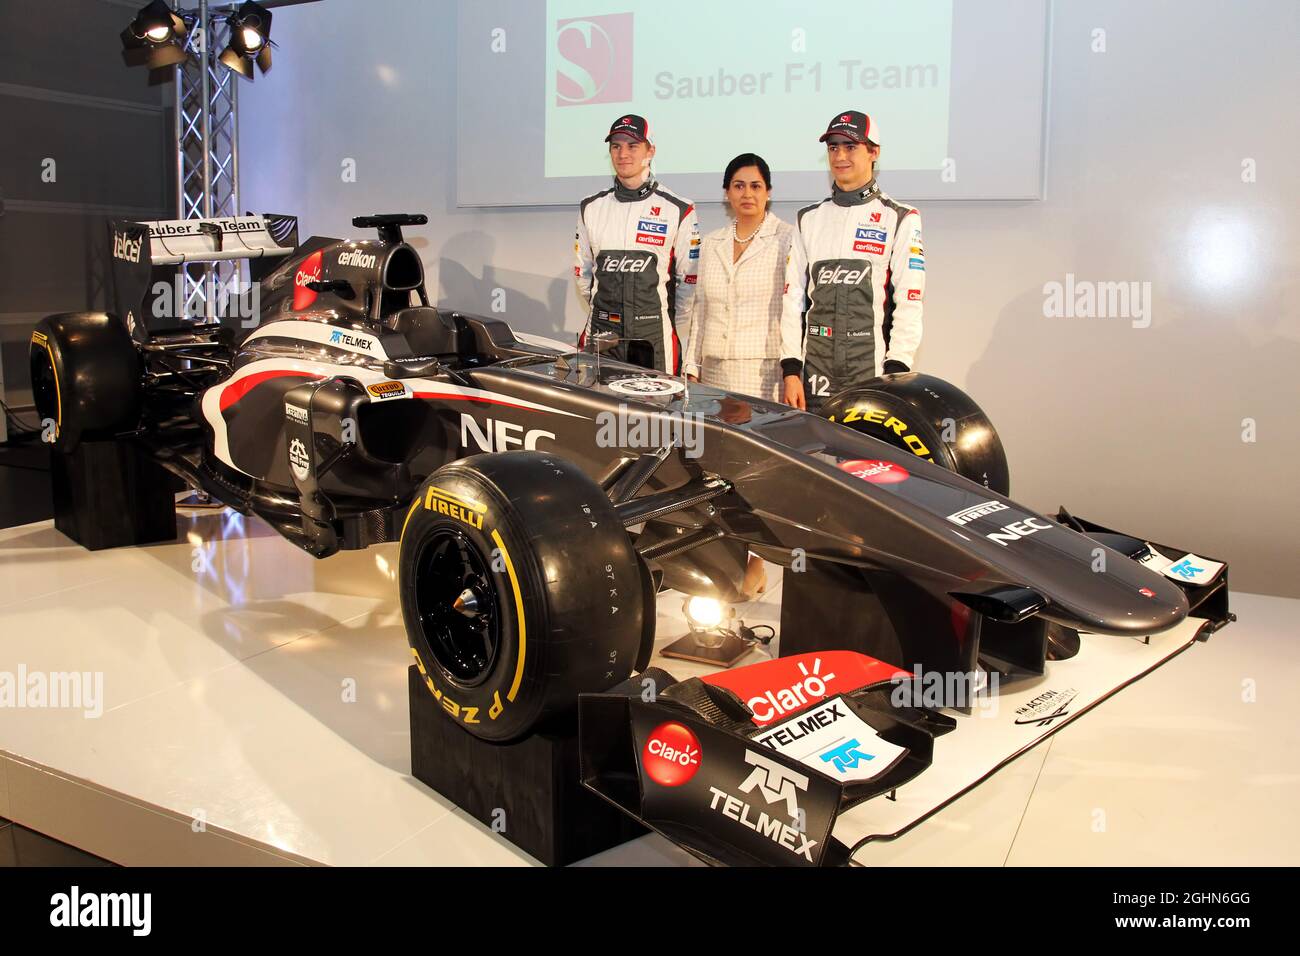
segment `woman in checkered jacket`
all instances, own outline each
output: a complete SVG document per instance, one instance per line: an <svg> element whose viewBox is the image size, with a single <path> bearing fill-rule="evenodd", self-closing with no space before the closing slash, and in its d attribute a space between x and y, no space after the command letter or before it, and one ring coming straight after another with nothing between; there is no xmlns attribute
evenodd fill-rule
<svg viewBox="0 0 1300 956"><path fill-rule="evenodd" d="M723 179L724 192L732 217L732 224L704 236L699 250L698 281L684 371L692 380L772 401L782 401L781 345L780 328L786 263L794 228L769 212L771 179L768 163L753 153L743 153L729 162Z"/></svg>
<svg viewBox="0 0 1300 956"><path fill-rule="evenodd" d="M794 227L769 213L771 181L769 165L757 154L743 153L728 163L723 180L724 192L732 217L731 225L704 236L699 251L698 278L684 371L691 380L771 401L782 401L781 322L787 258ZM766 589L766 573L762 559L751 553L743 588L749 599Z"/></svg>

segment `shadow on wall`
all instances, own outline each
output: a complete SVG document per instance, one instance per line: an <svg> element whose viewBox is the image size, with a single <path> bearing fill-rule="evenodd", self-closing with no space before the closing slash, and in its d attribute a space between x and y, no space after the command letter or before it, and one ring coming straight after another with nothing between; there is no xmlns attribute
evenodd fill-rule
<svg viewBox="0 0 1300 956"><path fill-rule="evenodd" d="M1008 449L1013 497L1043 512L1060 506L1105 525L1232 563L1234 589L1300 597L1300 560L1294 544L1300 536L1300 517L1287 476L1295 471L1296 369L1300 367L1300 343L1282 336L1275 317L1247 302L1221 308L1197 290L1167 274L1151 283L1151 325L1140 329L1127 317L1047 317L1042 286L1025 290L1002 310L984 353L971 364L968 389L989 415ZM1274 528L1261 547L1257 529ZM1278 403L1289 381L1291 402Z"/></svg>
<svg viewBox="0 0 1300 956"><path fill-rule="evenodd" d="M438 306L503 320L516 330L543 335L566 341L574 338L574 332L565 329L565 308L571 285L565 278L550 278L534 273L502 268L490 264L482 265L482 276L475 276L464 263L492 263L496 254L496 241L484 231L458 233L445 242L438 260ZM524 289L539 291L539 297L530 297Z"/></svg>

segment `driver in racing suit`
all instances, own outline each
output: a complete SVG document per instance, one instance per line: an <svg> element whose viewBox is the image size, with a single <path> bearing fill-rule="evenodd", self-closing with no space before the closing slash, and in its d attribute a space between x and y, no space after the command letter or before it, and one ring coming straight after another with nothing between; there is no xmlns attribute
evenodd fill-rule
<svg viewBox="0 0 1300 956"><path fill-rule="evenodd" d="M882 374L910 371L921 338L925 264L919 212L895 201L880 190L873 173L880 150L878 128L868 115L854 110L835 115L823 136L834 181L832 196L800 210L787 264L782 318L781 353L785 403L816 411L828 397Z"/></svg>
<svg viewBox="0 0 1300 956"><path fill-rule="evenodd" d="M694 205L656 182L649 166L655 151L645 118L628 114L614 121L606 138L615 172L615 184L581 201L575 239L575 276L579 300L589 314L579 348L592 333L612 332L618 338L647 340L653 348L653 367L673 375L680 373L681 342L688 334L701 243ZM621 343L608 354L620 360L628 360L626 343Z"/></svg>

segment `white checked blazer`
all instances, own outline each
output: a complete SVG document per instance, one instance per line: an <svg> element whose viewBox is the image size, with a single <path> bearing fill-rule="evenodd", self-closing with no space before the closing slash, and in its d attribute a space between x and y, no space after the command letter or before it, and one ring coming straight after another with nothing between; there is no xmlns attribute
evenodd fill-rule
<svg viewBox="0 0 1300 956"><path fill-rule="evenodd" d="M701 367L707 367L711 361L754 360L760 359L779 360L781 353L781 321L787 257L794 233L793 226L769 213L761 229L739 259L733 263L731 225L703 236L691 334L683 373L701 376Z"/></svg>

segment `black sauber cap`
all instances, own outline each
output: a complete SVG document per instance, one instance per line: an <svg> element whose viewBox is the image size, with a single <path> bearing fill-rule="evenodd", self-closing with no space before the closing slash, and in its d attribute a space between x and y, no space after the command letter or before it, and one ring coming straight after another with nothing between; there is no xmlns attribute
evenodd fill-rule
<svg viewBox="0 0 1300 956"><path fill-rule="evenodd" d="M640 142L647 142L649 138L649 124L645 118L634 114L625 114L614 121L605 139L608 143L615 134L624 134Z"/></svg>
<svg viewBox="0 0 1300 956"><path fill-rule="evenodd" d="M823 143L832 135L841 135L849 138L858 143L869 143L875 146L881 145L877 126L867 114L859 111L845 111L832 118L825 133L818 140Z"/></svg>

